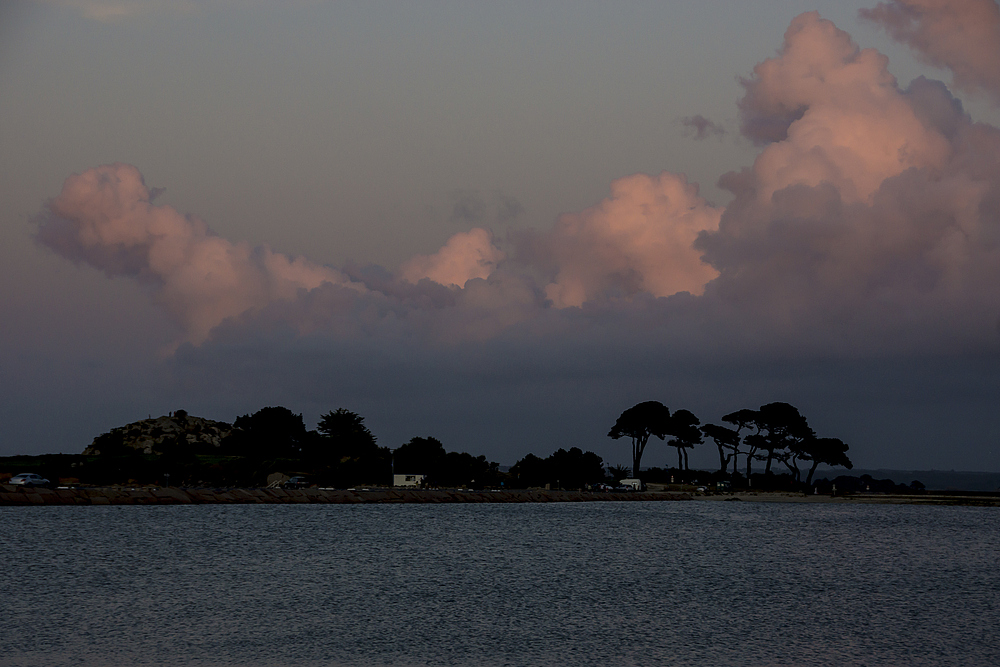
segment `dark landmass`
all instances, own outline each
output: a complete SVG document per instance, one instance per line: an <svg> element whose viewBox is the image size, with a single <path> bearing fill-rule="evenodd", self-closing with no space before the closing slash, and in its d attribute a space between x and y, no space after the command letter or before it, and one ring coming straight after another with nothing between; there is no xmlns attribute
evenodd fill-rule
<svg viewBox="0 0 1000 667"><path fill-rule="evenodd" d="M633 466L607 466L597 454L576 448L560 449L543 458L529 453L509 468L465 452L449 451L434 437L415 437L393 448L380 445L360 415L341 408L323 415L315 430L307 430L301 415L283 407L269 407L236 418L232 424L192 416L182 410L120 426L98 436L79 454L0 457L0 484L20 472L34 472L49 480L51 487L210 488L251 489L284 485L285 489L393 487L395 474L411 476L420 488L508 491L528 488L572 491L620 489L622 478L638 478L651 489L688 485L689 490L797 493L825 495L867 494L982 493L1000 489L1000 473L937 471L853 470L851 475L819 464L852 468L845 443L832 438L817 438L795 407L781 403L768 404L757 410L741 410L722 418L737 429L708 424L698 429L699 419L684 409L671 412L657 402L645 402L625 411L608 436L632 439ZM678 449L677 468L641 468L639 457L651 435ZM719 450L720 468L712 471L689 469L686 450L704 444L703 435L712 440ZM800 469L800 460L809 466L806 472Z"/></svg>
<svg viewBox="0 0 1000 667"><path fill-rule="evenodd" d="M1000 472L947 471L927 470L853 469L852 476L868 475L875 479L889 479L895 483L908 485L914 480L918 480L929 490L956 491L1000 491ZM842 471L821 469L815 474L818 479L832 479L843 474Z"/></svg>
<svg viewBox="0 0 1000 667"><path fill-rule="evenodd" d="M953 491L955 492L927 492L916 494L892 493L851 493L835 496L827 495L781 492L744 492L717 494L694 494L694 500L723 501L736 501L774 503L841 504L868 505L900 504L915 505L1000 507L1000 493Z"/></svg>
<svg viewBox="0 0 1000 667"><path fill-rule="evenodd" d="M683 493L646 492L586 492L538 490L492 491L478 491L447 489L324 489L318 488L296 489L193 489L171 488L103 488L69 489L26 488L0 484L0 505L42 506L55 505L135 505L218 504L350 504L377 503L530 503L608 501L666 501L691 500L691 495Z"/></svg>

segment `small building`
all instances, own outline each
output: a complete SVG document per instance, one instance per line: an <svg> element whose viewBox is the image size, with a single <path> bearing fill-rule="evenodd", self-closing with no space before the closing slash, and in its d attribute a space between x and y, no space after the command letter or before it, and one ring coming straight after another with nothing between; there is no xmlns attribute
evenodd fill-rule
<svg viewBox="0 0 1000 667"><path fill-rule="evenodd" d="M426 476L422 475L393 474L393 487L402 487L417 488L421 487Z"/></svg>

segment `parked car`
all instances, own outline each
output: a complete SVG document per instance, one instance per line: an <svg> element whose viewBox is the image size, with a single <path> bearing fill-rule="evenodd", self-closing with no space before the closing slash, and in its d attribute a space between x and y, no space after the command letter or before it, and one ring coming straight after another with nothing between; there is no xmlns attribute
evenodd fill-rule
<svg viewBox="0 0 1000 667"><path fill-rule="evenodd" d="M283 484L283 489L300 489L309 487L309 483L304 476L293 476Z"/></svg>
<svg viewBox="0 0 1000 667"><path fill-rule="evenodd" d="M51 485L51 483L48 479L44 478L37 474L33 473L21 473L11 478L8 484L19 486L37 487L41 486L46 487Z"/></svg>

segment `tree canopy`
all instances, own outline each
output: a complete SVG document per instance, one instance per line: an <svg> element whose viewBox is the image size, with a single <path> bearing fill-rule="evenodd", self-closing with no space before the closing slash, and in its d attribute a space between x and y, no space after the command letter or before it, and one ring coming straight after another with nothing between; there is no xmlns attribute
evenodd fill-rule
<svg viewBox="0 0 1000 667"><path fill-rule="evenodd" d="M573 489L580 489L594 483L603 482L606 478L602 458L593 452L585 452L576 446L567 450L560 448L544 460L530 453L520 460L509 470L517 485L524 487L540 487L548 484L554 488Z"/></svg>
<svg viewBox="0 0 1000 667"><path fill-rule="evenodd" d="M418 474L431 475L439 466L441 461L446 455L445 448L440 441L432 437L415 437L396 449L393 453L393 471L399 474Z"/></svg>
<svg viewBox="0 0 1000 667"><path fill-rule="evenodd" d="M703 434L714 441L718 449L720 458L720 468L719 472L725 472L728 468L729 460L734 460L739 451L740 437L737 431L726 427L714 424L706 424L700 428ZM729 449L732 453L725 453Z"/></svg>
<svg viewBox="0 0 1000 667"><path fill-rule="evenodd" d="M678 454L678 469L689 470L687 451L686 450L703 443L702 433L699 428L700 420L688 410L681 409L675 411L669 421L669 433L674 436L667 444L677 448Z"/></svg>
<svg viewBox="0 0 1000 667"><path fill-rule="evenodd" d="M811 485L814 472L820 463L832 466L841 466L850 470L854 467L846 453L850 447L839 439L835 438L812 438L806 442L802 448L801 458L812 461L805 485Z"/></svg>
<svg viewBox="0 0 1000 667"><path fill-rule="evenodd" d="M636 478L640 471L641 458L650 437L655 436L662 440L672 432L671 416L668 408L656 400L639 403L623 412L607 435L614 439L629 437L632 443L632 473Z"/></svg>
<svg viewBox="0 0 1000 667"><path fill-rule="evenodd" d="M225 441L224 446L227 451L238 454L257 456L292 457L299 456L307 440L307 431L301 414L296 414L287 408L279 406L261 408L256 412L238 417L233 424L234 431Z"/></svg>

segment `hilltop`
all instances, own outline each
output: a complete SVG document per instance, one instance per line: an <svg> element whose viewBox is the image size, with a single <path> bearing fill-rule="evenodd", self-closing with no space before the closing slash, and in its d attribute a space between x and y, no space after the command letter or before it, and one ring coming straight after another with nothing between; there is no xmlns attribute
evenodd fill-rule
<svg viewBox="0 0 1000 667"><path fill-rule="evenodd" d="M223 439L232 433L233 428L231 424L188 415L185 410L179 410L168 415L137 421L111 430L96 437L91 444L83 451L83 455L120 454L133 450L137 453L160 455L175 449L215 450L220 448Z"/></svg>

